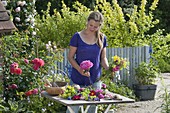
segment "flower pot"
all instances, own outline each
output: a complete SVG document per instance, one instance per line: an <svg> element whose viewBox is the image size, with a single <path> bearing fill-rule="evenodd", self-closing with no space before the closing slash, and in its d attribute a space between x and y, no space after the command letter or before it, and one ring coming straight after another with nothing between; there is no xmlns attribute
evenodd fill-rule
<svg viewBox="0 0 170 113"><path fill-rule="evenodd" d="M153 84L151 85L146 85L134 84L133 86L134 92L137 98L138 96L139 100L143 101L148 100L154 100L155 95L157 87L158 86Z"/></svg>

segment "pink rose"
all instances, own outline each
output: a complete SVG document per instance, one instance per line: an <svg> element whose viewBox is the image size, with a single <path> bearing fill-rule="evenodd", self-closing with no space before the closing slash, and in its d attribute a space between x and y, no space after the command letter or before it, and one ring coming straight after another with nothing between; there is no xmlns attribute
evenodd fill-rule
<svg viewBox="0 0 170 113"><path fill-rule="evenodd" d="M22 74L22 70L20 68L16 68L18 69L15 69L15 74L20 75Z"/></svg>
<svg viewBox="0 0 170 113"><path fill-rule="evenodd" d="M39 65L35 64L33 65L33 69L37 71L38 69L39 71Z"/></svg>

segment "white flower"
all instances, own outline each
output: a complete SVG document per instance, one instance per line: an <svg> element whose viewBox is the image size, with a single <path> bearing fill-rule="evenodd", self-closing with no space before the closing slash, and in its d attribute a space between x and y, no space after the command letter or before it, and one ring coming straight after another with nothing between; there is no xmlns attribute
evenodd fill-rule
<svg viewBox="0 0 170 113"><path fill-rule="evenodd" d="M23 7L26 3L26 1L22 1L20 5L21 6Z"/></svg>
<svg viewBox="0 0 170 113"><path fill-rule="evenodd" d="M21 19L19 17L15 17L15 21L18 22L20 22Z"/></svg>
<svg viewBox="0 0 170 113"><path fill-rule="evenodd" d="M21 10L20 6L19 8L18 6L15 10L15 12L20 12Z"/></svg>
<svg viewBox="0 0 170 113"><path fill-rule="evenodd" d="M7 1L1 1L4 6L7 6Z"/></svg>
<svg viewBox="0 0 170 113"><path fill-rule="evenodd" d="M31 24L33 24L35 20L33 17L30 21Z"/></svg>
<svg viewBox="0 0 170 113"><path fill-rule="evenodd" d="M36 34L35 30L34 32L33 30L32 35L35 36Z"/></svg>
<svg viewBox="0 0 170 113"><path fill-rule="evenodd" d="M19 2L18 0L17 5L20 6L22 2L20 0Z"/></svg>
<svg viewBox="0 0 170 113"><path fill-rule="evenodd" d="M24 22L29 22L31 20L28 18L24 20L26 21Z"/></svg>

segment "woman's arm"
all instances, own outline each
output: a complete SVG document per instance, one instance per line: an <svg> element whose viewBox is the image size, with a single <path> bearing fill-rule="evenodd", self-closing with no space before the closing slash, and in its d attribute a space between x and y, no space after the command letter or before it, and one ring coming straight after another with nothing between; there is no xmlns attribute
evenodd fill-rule
<svg viewBox="0 0 170 113"><path fill-rule="evenodd" d="M86 76L90 76L90 73L88 72L84 73L84 70L80 68L80 67L75 60L74 57L77 50L77 47L70 46L69 52L68 55L68 59L71 65L82 75Z"/></svg>
<svg viewBox="0 0 170 113"><path fill-rule="evenodd" d="M104 70L108 70L109 69L109 65L108 60L106 56L106 47L104 47L101 52L101 65L106 69Z"/></svg>

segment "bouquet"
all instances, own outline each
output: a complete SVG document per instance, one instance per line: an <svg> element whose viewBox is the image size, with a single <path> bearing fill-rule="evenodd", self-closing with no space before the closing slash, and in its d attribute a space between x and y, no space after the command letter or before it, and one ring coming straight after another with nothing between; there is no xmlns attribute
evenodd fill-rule
<svg viewBox="0 0 170 113"><path fill-rule="evenodd" d="M93 64L90 60L86 60L82 62L81 63L80 65L81 69L86 70L83 72L87 72L91 70L90 69L93 65Z"/></svg>
<svg viewBox="0 0 170 113"><path fill-rule="evenodd" d="M117 56L113 56L112 58L111 67L112 72L115 72L123 69L124 68L128 68L129 63L126 58L122 58L116 55Z"/></svg>

